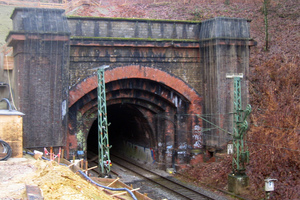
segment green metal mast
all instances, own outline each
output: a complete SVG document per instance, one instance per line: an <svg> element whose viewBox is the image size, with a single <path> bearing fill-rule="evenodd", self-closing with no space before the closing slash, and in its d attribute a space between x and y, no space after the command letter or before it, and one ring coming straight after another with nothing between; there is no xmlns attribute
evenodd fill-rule
<svg viewBox="0 0 300 200"><path fill-rule="evenodd" d="M244 137L245 135L248 127L247 118L249 115L251 111L251 106L248 104L245 110L242 110L241 86L241 78L243 78L243 74L232 74L230 75L226 75L227 78L233 78L234 80L234 116L233 139L233 153L234 151L232 163L233 173L233 174L237 173L240 174L244 174L245 172L245 168L247 162L248 164L249 160L249 152L246 145L245 146Z"/></svg>
<svg viewBox="0 0 300 200"><path fill-rule="evenodd" d="M104 70L110 66L105 65L98 68L97 67L98 83L98 91L97 89L98 97L98 146L99 164L100 174L101 172L102 176L106 176L109 174L111 165L110 154L109 149L110 149L108 133L107 108L106 105L105 80L104 77Z"/></svg>

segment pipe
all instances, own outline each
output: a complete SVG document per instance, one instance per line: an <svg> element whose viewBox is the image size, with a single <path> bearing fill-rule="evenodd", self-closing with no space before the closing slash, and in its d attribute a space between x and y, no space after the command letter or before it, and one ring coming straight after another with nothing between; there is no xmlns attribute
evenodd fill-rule
<svg viewBox="0 0 300 200"><path fill-rule="evenodd" d="M92 183L98 186L109 190L116 191L127 191L131 196L134 200L138 200L137 199L133 193L127 188L113 188L101 185L89 178L85 173L80 170L77 171L82 175L88 180Z"/></svg>
<svg viewBox="0 0 300 200"><path fill-rule="evenodd" d="M12 112L12 107L8 99L6 98L2 98L0 101L0 102L5 101L6 101L10 112L11 110Z"/></svg>
<svg viewBox="0 0 300 200"><path fill-rule="evenodd" d="M127 188L113 188L98 184L98 183L94 181L83 172L84 171L79 170L76 172L78 172L89 181L93 184L94 184L99 187L103 187L102 188L114 191L127 191L131 196L134 200L138 200L137 199L133 193ZM30 154L28 155L34 156L34 153L25 151L25 153ZM45 157L42 157L42 159L50 161L51 160ZM60 165L67 166L66 164L60 163L59 163Z"/></svg>
<svg viewBox="0 0 300 200"><path fill-rule="evenodd" d="M5 86L6 87L10 85L4 82L0 82L0 86Z"/></svg>

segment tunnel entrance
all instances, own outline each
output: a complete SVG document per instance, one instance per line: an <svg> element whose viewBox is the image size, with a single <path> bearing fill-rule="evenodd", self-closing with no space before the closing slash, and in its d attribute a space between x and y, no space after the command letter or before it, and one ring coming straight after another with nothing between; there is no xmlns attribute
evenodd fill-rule
<svg viewBox="0 0 300 200"><path fill-rule="evenodd" d="M109 124L108 129L109 139L109 143L112 147L110 150L111 153L133 158L136 158L135 152L133 150L138 148L138 147L142 148L147 149L153 148L153 132L148 121L137 107L137 106L129 104L115 104L107 107L108 119ZM98 154L98 125L97 127L98 120L96 119L93 123L89 132L87 139L87 151L93 153ZM134 148L129 148L130 146L134 146Z"/></svg>
<svg viewBox="0 0 300 200"><path fill-rule="evenodd" d="M106 71L106 101L109 127L108 125L109 144L112 145L111 152L127 157L131 158L139 163L156 166L162 169L176 165L184 165L189 162L190 156L189 152L193 145L200 142L193 137L193 127L200 126L201 122L192 113L199 113L201 109L198 105L202 100L189 85L179 79L159 70L146 67L132 66L126 67L119 67ZM79 83L70 93L69 122L69 131L67 147L69 150L69 155L73 155L80 151L98 153L97 100L97 76L94 75Z"/></svg>

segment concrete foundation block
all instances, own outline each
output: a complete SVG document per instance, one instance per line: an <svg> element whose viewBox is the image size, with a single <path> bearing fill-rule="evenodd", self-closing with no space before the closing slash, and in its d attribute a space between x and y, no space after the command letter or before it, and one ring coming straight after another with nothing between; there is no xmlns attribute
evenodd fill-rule
<svg viewBox="0 0 300 200"><path fill-rule="evenodd" d="M229 174L228 177L228 191L236 194L240 194L248 187L249 183L249 177L245 174L241 175L235 174Z"/></svg>

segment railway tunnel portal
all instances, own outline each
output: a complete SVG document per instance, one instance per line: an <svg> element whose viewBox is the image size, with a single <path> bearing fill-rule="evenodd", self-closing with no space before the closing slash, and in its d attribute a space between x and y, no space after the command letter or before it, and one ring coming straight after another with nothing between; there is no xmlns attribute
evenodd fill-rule
<svg viewBox="0 0 300 200"><path fill-rule="evenodd" d="M7 44L13 47L14 68L13 73L17 108L24 113L24 148L51 147L65 147L67 157L74 155L79 151L95 151L97 113L97 75L91 69L105 64L111 67L105 70L106 92L110 140L113 145L112 150L120 152L146 163L155 163L163 168L173 166L180 167L190 163L203 160L203 152L221 150L232 138L228 133L232 132L233 88L233 80L226 79L226 73L242 73L245 78L241 82L243 107L248 103L247 79L249 64L249 47L255 44L250 37L248 21L244 19L219 17L201 22L187 21L140 19L64 16L64 10L54 9L16 8L12 16L14 30L7 36ZM41 119L45 121L42 128L35 123ZM41 84L37 85L31 80L39 80ZM46 100L35 99L39 96ZM39 108L45 111L40 113ZM43 109L50 107L54 109Z"/></svg>
<svg viewBox="0 0 300 200"><path fill-rule="evenodd" d="M120 154L124 154L145 163L151 163L155 162L163 167L167 161L170 166L176 157L178 163L186 163L186 156L175 155L175 152L186 152L189 144L191 150L194 142L190 130L194 123L200 126L200 120L193 120L185 116L188 113L196 113L201 111L199 105L201 98L194 90L181 80L165 72L153 68L136 66L127 66L123 67L118 67L105 71L106 81L107 113L110 124L109 129L109 139L112 146L112 151ZM97 139L98 135L97 124L97 85L96 76L94 75L79 84L74 88L72 92L76 93L79 88L84 96L79 96L75 103L69 108L70 116L70 126L74 133L78 133L78 129L84 134L84 140L79 145L85 151L92 151L97 153ZM78 145L69 143L73 147ZM71 116L78 116L75 118L71 118ZM88 91L83 91L84 87ZM93 86L89 85L93 82ZM71 132L69 137L72 137Z"/></svg>

